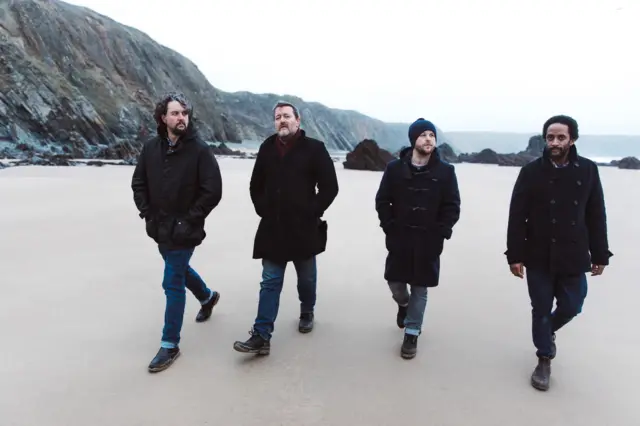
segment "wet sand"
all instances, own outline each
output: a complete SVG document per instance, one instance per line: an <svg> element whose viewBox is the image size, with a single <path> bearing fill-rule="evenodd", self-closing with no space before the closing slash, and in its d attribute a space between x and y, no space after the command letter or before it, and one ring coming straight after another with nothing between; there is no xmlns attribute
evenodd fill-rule
<svg viewBox="0 0 640 426"><path fill-rule="evenodd" d="M441 286L431 290L417 358L407 361L398 357L402 333L395 324L396 307L382 278L385 254L383 234L378 226L373 200L381 173L348 171L337 162L341 191L326 217L329 223L328 251L318 258L319 275L316 329L306 336L297 332L298 305L293 265L288 268L270 357L253 357L233 352L233 341L247 338L256 310L261 264L250 257L257 220L247 193L252 160L220 159L224 182L223 201L207 220L208 237L195 254L191 264L222 297L209 323L195 324L198 303L188 294L180 357L168 371L149 375L146 367L158 348L163 318L162 261L133 205L130 187L131 167L119 166L62 168L24 167L0 170L0 289L0 426L267 425L368 425L423 424L433 426L506 425L639 426L637 384L640 380L640 357L638 259L640 197L631 197L630 188L640 183L640 172L601 168L609 217L609 236L614 258L602 277L592 278L583 314L558 333L558 356L552 365L552 388L546 394L529 387L529 377L536 361L530 335L530 308L525 281L511 277L503 255L509 197L518 169L466 164L457 166L462 195L462 217L443 253Z"/></svg>

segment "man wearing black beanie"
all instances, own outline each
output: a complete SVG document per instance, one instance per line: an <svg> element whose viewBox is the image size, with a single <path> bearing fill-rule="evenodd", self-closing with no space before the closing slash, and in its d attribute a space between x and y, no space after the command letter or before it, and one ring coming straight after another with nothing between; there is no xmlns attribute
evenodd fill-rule
<svg viewBox="0 0 640 426"><path fill-rule="evenodd" d="M408 134L411 147L403 148L398 158L388 163L381 180L375 199L376 208L381 227L385 234L385 244L388 251L384 273L394 300L398 304L397 325L405 330L403 343L401 347L401 357L409 359L415 357L417 350L417 340L421 332L429 287L435 287L439 285L440 259L445 239L451 238L453 226L459 221L461 200L454 166L442 160L436 147L438 129L429 121L419 117L409 128Z"/></svg>

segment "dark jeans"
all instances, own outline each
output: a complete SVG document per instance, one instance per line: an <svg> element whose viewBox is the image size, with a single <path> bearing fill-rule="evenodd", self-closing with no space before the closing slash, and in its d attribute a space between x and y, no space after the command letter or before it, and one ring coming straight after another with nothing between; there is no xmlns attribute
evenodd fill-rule
<svg viewBox="0 0 640 426"><path fill-rule="evenodd" d="M552 334L568 323L582 311L583 304L587 294L587 281L586 274L567 276L555 276L543 270L527 269L526 275L532 308L532 331L533 343L537 349L536 356L541 357L551 356ZM554 297L556 301L556 309L552 312Z"/></svg>
<svg viewBox="0 0 640 426"><path fill-rule="evenodd" d="M168 250L158 247L165 263L164 275L162 284L166 298L166 304L161 346L169 348L176 347L179 343L186 302L186 293L185 289L189 289L201 304L209 300L213 293L206 285L198 273L188 265L195 249Z"/></svg>
<svg viewBox="0 0 640 426"><path fill-rule="evenodd" d="M263 338L269 340L274 329L274 325L279 309L280 296L282 289L286 267L287 263L278 263L263 259L262 263L263 267L259 296L258 312L253 329ZM301 313L313 313L316 301L316 289L317 275L316 260L315 256L306 260L293 262L297 275L297 287L300 303L300 307Z"/></svg>

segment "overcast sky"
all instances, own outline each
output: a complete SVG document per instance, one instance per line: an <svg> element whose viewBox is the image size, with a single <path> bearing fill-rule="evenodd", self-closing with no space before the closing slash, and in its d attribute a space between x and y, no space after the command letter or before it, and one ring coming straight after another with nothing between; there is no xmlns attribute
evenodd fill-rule
<svg viewBox="0 0 640 426"><path fill-rule="evenodd" d="M576 117L583 133L640 134L640 64L637 57L640 38L640 0L267 0L117 0L69 0L139 29L195 62L213 86L226 91L289 93L336 108L353 109L386 121L410 122L421 116L432 120L445 131L480 130L537 132L548 117L561 112Z"/></svg>

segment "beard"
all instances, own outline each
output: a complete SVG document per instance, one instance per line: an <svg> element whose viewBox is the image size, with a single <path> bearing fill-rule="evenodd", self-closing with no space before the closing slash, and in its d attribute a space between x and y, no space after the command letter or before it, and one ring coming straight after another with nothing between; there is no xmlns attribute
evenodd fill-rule
<svg viewBox="0 0 640 426"><path fill-rule="evenodd" d="M551 148L549 149L550 157L556 160L564 159L568 155L569 149L569 147L558 147L556 148Z"/></svg>
<svg viewBox="0 0 640 426"><path fill-rule="evenodd" d="M168 129L171 133L177 136L182 136L186 134L187 130L187 126L183 123L180 123L173 127Z"/></svg>
<svg viewBox="0 0 640 426"><path fill-rule="evenodd" d="M423 156L427 156L431 154L433 151L434 147L428 146L430 147L424 146L416 146L415 149L419 154Z"/></svg>
<svg viewBox="0 0 640 426"><path fill-rule="evenodd" d="M290 135L291 135L291 130L287 127L282 127L278 129L278 135L281 137L286 137Z"/></svg>

